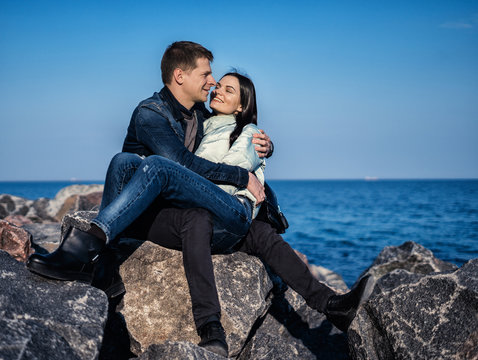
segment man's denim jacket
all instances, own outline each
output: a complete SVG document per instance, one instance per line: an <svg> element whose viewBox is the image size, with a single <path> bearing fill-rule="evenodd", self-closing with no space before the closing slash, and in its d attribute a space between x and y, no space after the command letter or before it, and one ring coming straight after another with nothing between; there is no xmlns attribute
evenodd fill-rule
<svg viewBox="0 0 478 360"><path fill-rule="evenodd" d="M211 162L196 156L184 146L184 131L182 121L173 115L177 112L169 102L165 93L169 89L163 88L160 93L155 92L153 96L139 103L132 115L127 134L123 146L123 152L130 152L145 156L154 155L159 155L174 161L182 165L213 182L232 184L241 188L247 187L249 177L248 171L240 167ZM203 126L204 116L198 105L191 110L195 112L198 123L198 128L195 143L196 149L203 136Z"/></svg>

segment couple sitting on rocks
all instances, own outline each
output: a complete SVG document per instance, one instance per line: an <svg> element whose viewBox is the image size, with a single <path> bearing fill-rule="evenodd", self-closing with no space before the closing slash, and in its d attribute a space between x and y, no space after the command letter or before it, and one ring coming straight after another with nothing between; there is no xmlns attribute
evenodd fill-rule
<svg viewBox="0 0 478 360"><path fill-rule="evenodd" d="M210 63L213 59L212 53L199 44L182 41L171 44L164 53L161 64L162 78L164 86L160 92L141 102L134 110L121 153L113 157L107 172L100 210L87 232L73 228L69 229L57 250L47 255L33 254L26 265L32 272L54 279L92 282L94 273L101 273L98 260L104 248L127 231L134 234L136 238L149 240L166 247L183 250L184 267L190 291L194 321L201 340L200 346L224 356L228 356L228 347L221 321L221 310L215 282L211 254L238 251L257 256L298 293L303 296L309 306L326 315L329 321L342 331L347 330L366 291L369 278L364 278L348 293L340 295L316 279L305 264L269 223L254 219L265 197L264 186L265 158L272 154L272 144L268 136L258 129L255 87L250 79L235 72L226 74L217 82L213 79ZM112 285L107 292L111 297L120 294L123 288L113 280L105 282ZM204 104L212 87L210 106L214 114L209 113ZM151 219L145 228L143 219Z"/></svg>

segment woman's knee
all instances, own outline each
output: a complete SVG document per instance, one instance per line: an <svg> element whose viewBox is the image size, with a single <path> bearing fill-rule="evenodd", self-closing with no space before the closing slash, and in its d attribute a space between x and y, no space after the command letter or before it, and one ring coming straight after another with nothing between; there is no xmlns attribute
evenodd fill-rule
<svg viewBox="0 0 478 360"><path fill-rule="evenodd" d="M252 220L251 226L247 235L245 239L246 243L245 244L249 252L256 254L262 253L265 250L276 244L280 243L284 241L282 238L269 223L257 220Z"/></svg>
<svg viewBox="0 0 478 360"><path fill-rule="evenodd" d="M213 219L211 214L208 210L201 208L191 208L189 209L184 209L184 216L186 221L193 222L196 227L200 227L208 230L213 228Z"/></svg>

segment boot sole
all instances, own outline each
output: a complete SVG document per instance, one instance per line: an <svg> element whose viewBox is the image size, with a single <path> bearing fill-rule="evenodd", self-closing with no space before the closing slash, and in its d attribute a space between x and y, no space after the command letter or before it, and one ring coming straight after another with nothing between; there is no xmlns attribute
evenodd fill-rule
<svg viewBox="0 0 478 360"><path fill-rule="evenodd" d="M78 281L86 283L91 283L93 278L92 274L81 272L65 270L58 270L52 269L46 265L34 262L27 262L26 267L32 272L45 277L56 280L71 281Z"/></svg>

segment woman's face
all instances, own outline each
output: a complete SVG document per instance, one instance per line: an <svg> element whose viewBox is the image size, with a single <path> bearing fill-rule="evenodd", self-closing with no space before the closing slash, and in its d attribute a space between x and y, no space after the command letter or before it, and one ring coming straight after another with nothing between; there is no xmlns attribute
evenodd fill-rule
<svg viewBox="0 0 478 360"><path fill-rule="evenodd" d="M214 111L217 115L223 115L236 114L242 111L242 106L240 100L240 88L239 81L236 77L228 75L229 76L225 76L218 81L215 88L212 92L210 98L210 106Z"/></svg>

